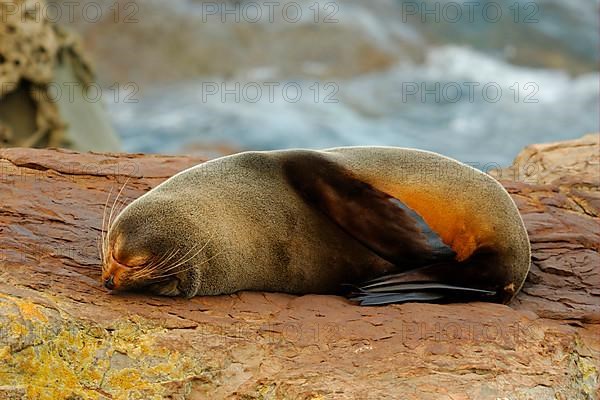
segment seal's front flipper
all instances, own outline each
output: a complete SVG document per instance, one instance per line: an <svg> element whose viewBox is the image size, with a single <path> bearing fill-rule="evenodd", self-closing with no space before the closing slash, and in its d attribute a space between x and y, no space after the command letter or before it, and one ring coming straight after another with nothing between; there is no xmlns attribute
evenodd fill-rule
<svg viewBox="0 0 600 400"><path fill-rule="evenodd" d="M423 291L425 292L392 293L363 294L349 299L351 300L359 302L361 306L370 306L391 304L395 303L414 302L434 302L443 299L443 295L438 293Z"/></svg>
<svg viewBox="0 0 600 400"><path fill-rule="evenodd" d="M473 271L482 271L486 259L478 253L473 259L466 262L451 261L427 265L403 272L386 275L365 282L357 286L354 286L354 290L348 296L350 300L358 302L362 305L381 305L393 303L416 302L420 301L445 303L455 301L478 300L493 300L493 296L497 295L495 291L461 285L461 281L468 281L454 278L473 276Z"/></svg>
<svg viewBox="0 0 600 400"><path fill-rule="evenodd" d="M375 284L359 287L357 292L355 292L350 296L350 300L359 302L362 305L381 305L393 303L416 302L422 301L427 302L446 302L458 299L464 300L471 297L474 299L482 299L486 296L493 296L497 292L485 290L431 282L419 283L395 283L395 279L393 278L389 281L384 280Z"/></svg>
<svg viewBox="0 0 600 400"><path fill-rule="evenodd" d="M350 300L357 301L364 306L389 304L394 303L405 303L411 301L444 302L459 300L464 301L468 299L477 300L483 300L495 295L495 291L437 282L435 276L447 276L453 268L456 274L465 266L458 263L442 263L429 265L412 270L391 275L386 275L366 282L360 286L349 296Z"/></svg>
<svg viewBox="0 0 600 400"><path fill-rule="evenodd" d="M293 188L303 197L306 202L326 215L347 233L380 256L396 265L407 269L437 262L454 260L455 252L443 242L439 235L431 229L419 215L399 200L363 181L355 177L352 172L336 163L326 155L313 152L298 152L297 156L288 155L282 165L287 178Z"/></svg>

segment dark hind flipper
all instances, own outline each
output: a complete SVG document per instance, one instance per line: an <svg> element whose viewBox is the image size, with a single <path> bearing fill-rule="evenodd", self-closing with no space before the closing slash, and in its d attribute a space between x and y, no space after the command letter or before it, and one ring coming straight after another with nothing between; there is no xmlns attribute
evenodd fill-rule
<svg viewBox="0 0 600 400"><path fill-rule="evenodd" d="M358 286L349 296L350 300L358 302L362 305L381 305L393 303L399 303L420 301L431 302L448 302L458 300L488 300L497 295L495 291L444 283L436 281L436 276L447 276L448 269L452 268L459 273L462 266L457 263L444 263L430 265L405 272L380 277L366 282Z"/></svg>
<svg viewBox="0 0 600 400"><path fill-rule="evenodd" d="M418 214L399 200L356 178L350 171L336 163L325 154L314 152L298 152L297 156L288 156L283 163L283 170L292 187L312 206L320 210L351 236L383 258L398 266L416 266L455 259L455 252L441 240L440 236L430 228Z"/></svg>
<svg viewBox="0 0 600 400"><path fill-rule="evenodd" d="M359 302L361 306L370 306L391 304L409 302L434 302L443 299L443 295L431 292L411 292L407 293L388 293L370 294L358 295L355 297L350 298L350 300Z"/></svg>
<svg viewBox="0 0 600 400"><path fill-rule="evenodd" d="M360 288L348 298L352 301L356 301L363 305L381 305L393 303L418 302L422 301L427 302L450 302L456 300L464 300L468 299L479 300L483 300L487 297L491 298L496 292L486 290L442 284L428 283L405 283L401 284L396 284L384 287L379 287L375 289L368 289Z"/></svg>

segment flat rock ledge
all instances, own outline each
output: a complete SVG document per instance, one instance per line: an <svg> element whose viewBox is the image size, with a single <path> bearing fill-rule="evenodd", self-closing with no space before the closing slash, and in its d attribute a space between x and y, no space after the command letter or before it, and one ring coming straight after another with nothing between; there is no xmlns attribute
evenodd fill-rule
<svg viewBox="0 0 600 400"><path fill-rule="evenodd" d="M175 299L143 295L110 295L101 287L98 244L107 197L123 188L122 200L126 204L180 170L203 161L199 158L127 154L78 153L62 150L0 149L0 399L348 399L549 400L598 399L600 361L600 150L598 133L574 141L530 146L519 155L510 169L493 172L513 196L527 225L533 249L531 273L522 292L509 306L484 303L441 305L412 303L382 307L358 307L337 296L245 292L228 296Z"/></svg>

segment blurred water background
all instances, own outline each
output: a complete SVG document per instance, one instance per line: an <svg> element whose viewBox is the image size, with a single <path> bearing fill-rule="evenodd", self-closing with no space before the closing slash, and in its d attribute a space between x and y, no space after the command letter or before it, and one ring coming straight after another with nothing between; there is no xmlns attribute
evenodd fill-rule
<svg viewBox="0 0 600 400"><path fill-rule="evenodd" d="M73 17L62 15L62 22L81 32L97 66L109 112L128 152L190 153L209 147L240 149L267 149L297 147L321 148L345 145L395 145L433 150L479 166L495 163L506 166L523 146L532 143L573 138L599 130L598 17L599 2L590 0L484 1L402 1L398 0L276 1L249 1L207 2L189 0L94 2L102 7L102 19L76 12Z"/></svg>

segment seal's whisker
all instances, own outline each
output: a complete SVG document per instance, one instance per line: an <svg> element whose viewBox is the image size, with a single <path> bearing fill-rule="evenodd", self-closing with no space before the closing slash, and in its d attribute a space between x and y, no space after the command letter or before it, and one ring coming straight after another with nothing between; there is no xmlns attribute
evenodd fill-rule
<svg viewBox="0 0 600 400"><path fill-rule="evenodd" d="M170 270L176 266L181 264L182 260L184 263L187 256L201 246L202 245L198 243L194 245L188 250L188 251L171 264L171 265L164 269L166 271ZM205 245L201 247L199 251L201 251L204 249ZM198 253L195 254L197 255Z"/></svg>
<svg viewBox="0 0 600 400"><path fill-rule="evenodd" d="M116 210L116 212L114 212L114 216L116 220L116 218L123 210L128 204L127 199L123 198L120 198L113 206L114 210ZM108 229L113 222L114 224L114 219L111 223L110 221Z"/></svg>
<svg viewBox="0 0 600 400"><path fill-rule="evenodd" d="M187 256L193 251L197 249L201 245L197 244L199 245L192 246L192 248L186 252L186 254L181 257L175 262L163 269L164 273L172 270L189 261L198 255L204 249L204 245L190 257Z"/></svg>
<svg viewBox="0 0 600 400"><path fill-rule="evenodd" d="M205 249L214 237L216 231L215 230L207 240L202 246L202 247L195 255L188 259L183 262L184 263L189 261L194 258L198 254ZM193 246L191 250L187 252L183 257L178 260L177 265L173 265L165 269L164 272L167 272L177 267L183 263L178 262L180 261L186 256L194 249L198 246L196 245L197 246Z"/></svg>
<svg viewBox="0 0 600 400"><path fill-rule="evenodd" d="M201 266L207 263L223 253L223 251L219 251L219 252L210 257L202 262L203 263L198 264L198 266Z"/></svg>
<svg viewBox="0 0 600 400"><path fill-rule="evenodd" d="M196 265L191 265L179 271L172 271L169 273L162 274L152 278L154 279L161 280L168 277L187 272L187 271L192 269L196 267Z"/></svg>
<svg viewBox="0 0 600 400"><path fill-rule="evenodd" d="M156 279L162 279L175 275L186 272L191 269L198 267L205 264L218 256L223 252L221 251L212 256L201 263L197 265L191 265L186 268L185 268L180 271L174 271L170 273L160 275L160 276L156 277Z"/></svg>
<svg viewBox="0 0 600 400"><path fill-rule="evenodd" d="M106 260L106 250L107 245L106 240L106 236L107 228L105 224L106 220L106 213L108 205L108 202L112 194L113 189L112 185L109 192L109 193L105 201L103 212L101 231L101 237L102 243L101 256L103 267L103 271L104 269L104 264Z"/></svg>
<svg viewBox="0 0 600 400"><path fill-rule="evenodd" d="M203 251L206 247L210 243L214 236L215 232L213 232L209 238L195 254L187 259L182 261L183 258L189 254L191 250L197 248L197 246L193 246L192 249L181 258L178 261L175 265L172 265L166 268L165 268L163 272L167 272L171 271L179 266L188 262L194 258Z"/></svg>
<svg viewBox="0 0 600 400"><path fill-rule="evenodd" d="M115 199L111 208L111 209L108 220L107 233L107 252L110 241L110 228L112 224L113 220L112 221L115 205L116 205L119 198L130 179L130 177L128 177L122 186Z"/></svg>
<svg viewBox="0 0 600 400"><path fill-rule="evenodd" d="M127 206L129 204L126 199L120 199L117 203L117 210L114 215L115 215L115 219ZM108 238L106 245L106 250L108 254L109 251L110 243L110 239ZM107 232L109 232L111 223L109 223L109 225L107 229Z"/></svg>
<svg viewBox="0 0 600 400"><path fill-rule="evenodd" d="M109 222L109 228L112 221L113 213L115 206L121 195L124 189L128 183L130 179L130 177L128 177L125 182L124 182L115 199L111 208L111 213L110 211L109 219L108 224Z"/></svg>
<svg viewBox="0 0 600 400"><path fill-rule="evenodd" d="M193 248L177 259L177 260L164 264L160 270L165 271L171 270L173 265L178 265L181 261L185 259L188 254L192 251L198 247L193 247ZM159 270L160 269L156 269L151 272L153 273Z"/></svg>
<svg viewBox="0 0 600 400"><path fill-rule="evenodd" d="M180 248L174 248L169 252L167 252L162 256L157 259L155 263L151 263L139 270L131 274L132 278L141 278L151 276L153 272L160 268L162 266L169 262L180 250Z"/></svg>
<svg viewBox="0 0 600 400"><path fill-rule="evenodd" d="M127 198L123 197L124 198L120 199L117 205L118 207L118 211L114 213L116 218L126 207L129 203Z"/></svg>
<svg viewBox="0 0 600 400"><path fill-rule="evenodd" d="M150 278L154 279L154 273L160 270L163 266L168 265L172 258L176 256L182 249L179 247L174 247L171 251L164 254L163 256L159 257L156 263L151 263L139 270L132 273L130 277L135 280L135 279L139 279ZM180 261L185 261L186 256L193 251L198 248L199 244L194 246L168 267L163 270L163 272L171 271L174 265L179 265ZM204 245L200 250L201 252L204 248ZM199 253L197 253L192 257L194 257Z"/></svg>
<svg viewBox="0 0 600 400"><path fill-rule="evenodd" d="M184 255L184 258L179 260L180 261L175 264L171 265L160 272L164 273L159 276L161 276L165 273L169 273L169 272L173 271L176 273L182 272L180 271L174 271L174 270L193 259L204 250L205 246L204 244L198 251L196 251L192 256L186 257ZM195 246L191 249L193 249L197 248L197 246Z"/></svg>
<svg viewBox="0 0 600 400"><path fill-rule="evenodd" d="M198 251L192 256L181 262L176 265L171 266L168 268L163 270L161 275L158 276L158 278L162 278L178 274L179 273L185 272L188 270L205 264L216 257L222 253L221 251L205 260L201 263L197 265L192 265L179 271L173 271L179 266L188 262L194 258L203 251L210 241L214 235L214 233L202 247L199 251Z"/></svg>
<svg viewBox="0 0 600 400"><path fill-rule="evenodd" d="M101 267L102 272L104 272L105 268L103 260L103 256L102 247L103 246L101 234L97 238L97 247L98 253L101 259L100 261Z"/></svg>
<svg viewBox="0 0 600 400"><path fill-rule="evenodd" d="M156 262L152 262L143 270L152 271L164 265L168 262L177 254L178 254L181 249L182 248L177 247L170 250L172 251L167 252L162 256L157 259Z"/></svg>

